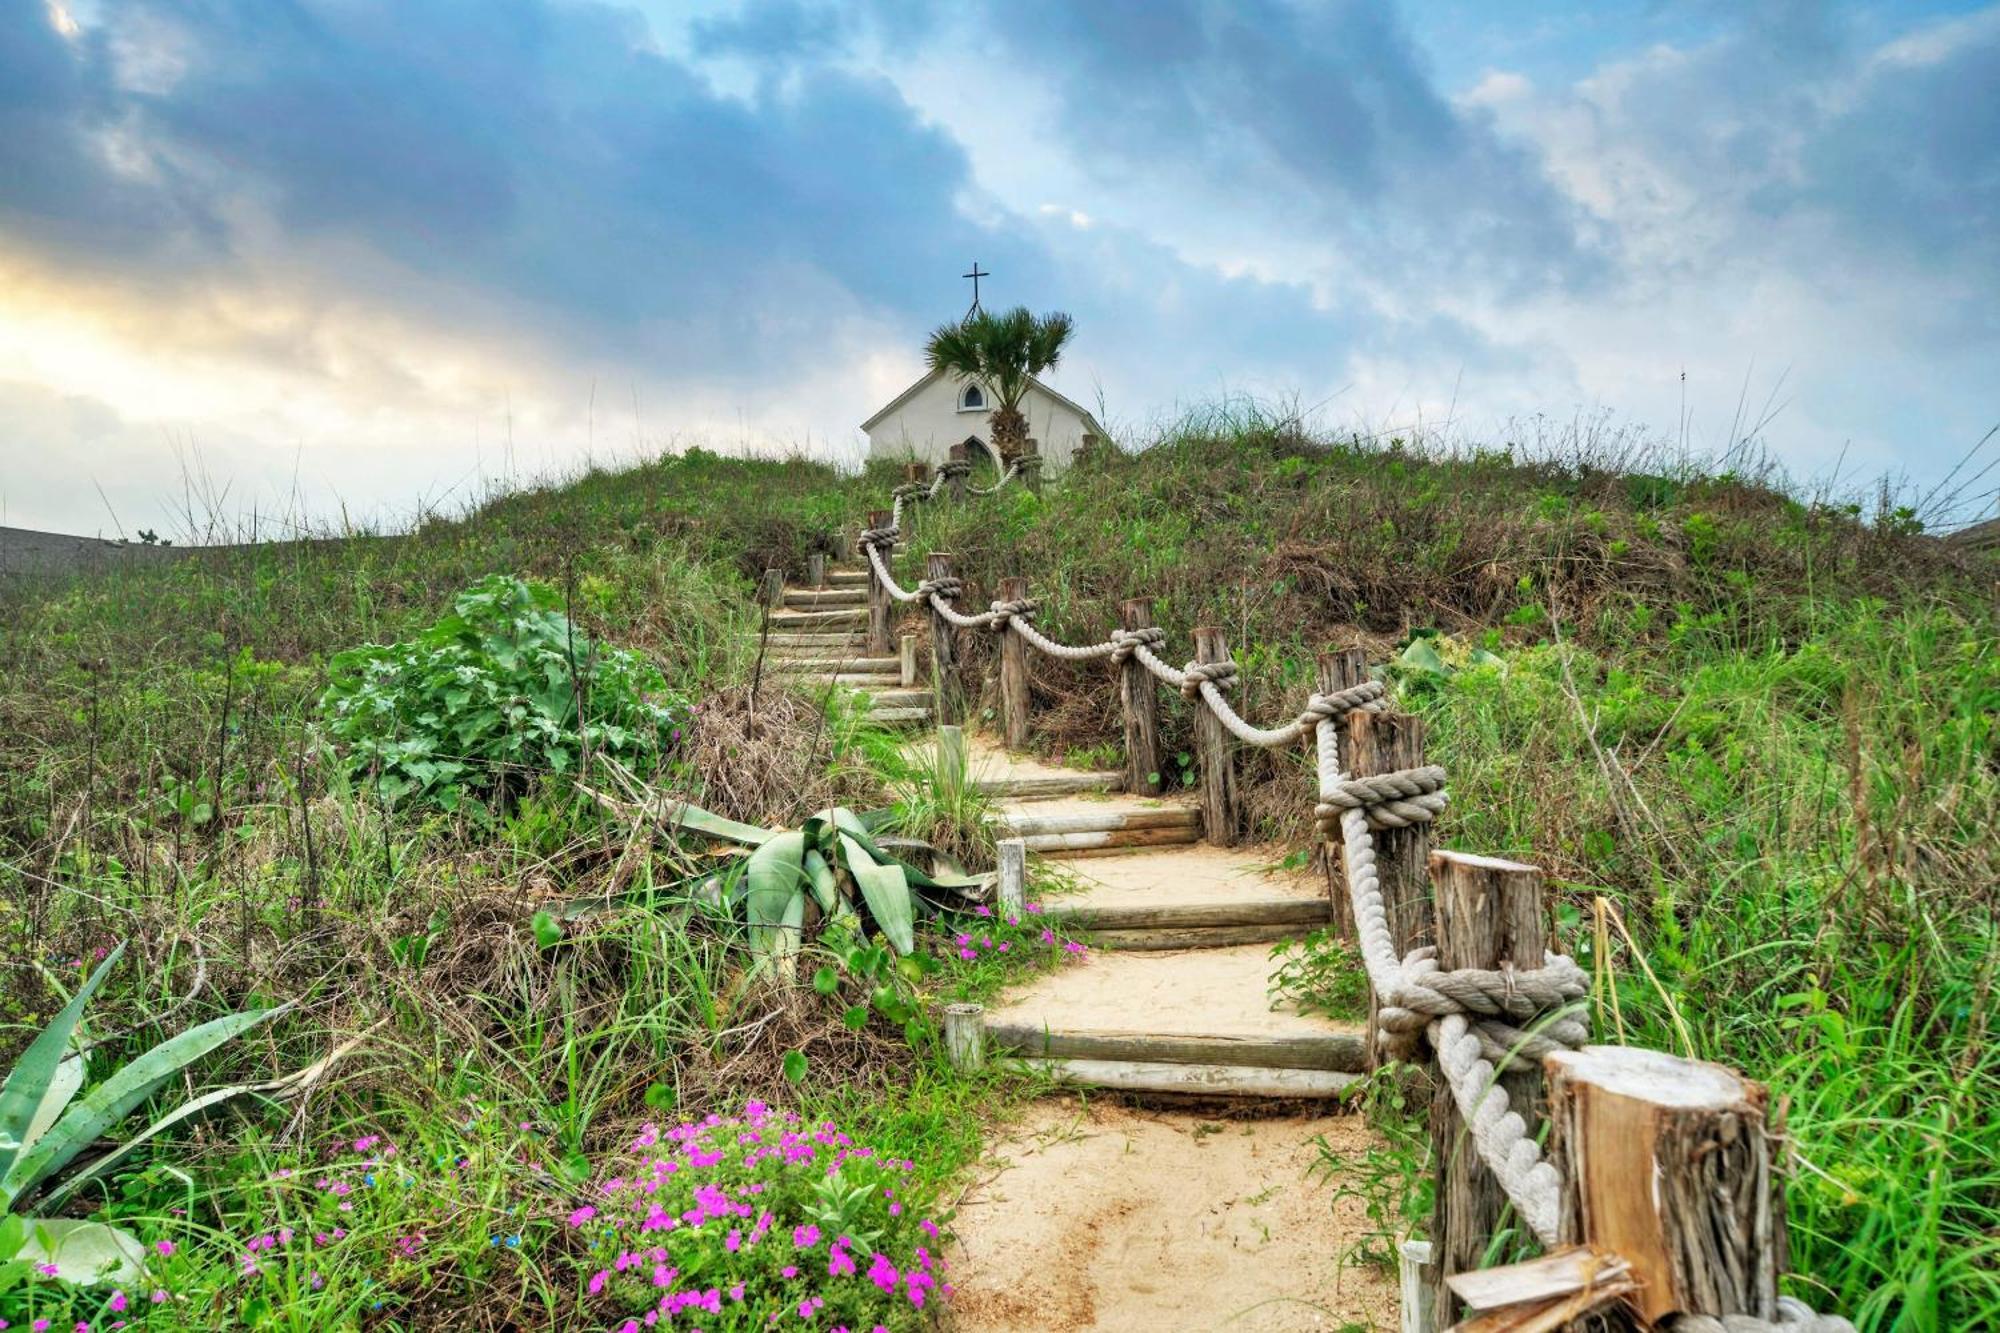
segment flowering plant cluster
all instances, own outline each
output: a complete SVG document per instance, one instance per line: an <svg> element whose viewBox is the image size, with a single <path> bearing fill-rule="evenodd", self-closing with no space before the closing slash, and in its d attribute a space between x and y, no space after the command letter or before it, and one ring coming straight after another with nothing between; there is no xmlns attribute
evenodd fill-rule
<svg viewBox="0 0 2000 1333"><path fill-rule="evenodd" d="M479 1131L462 1145L475 1156L446 1154L419 1161L376 1132L343 1137L315 1154L281 1163L258 1160L229 1186L222 1216L201 1222L180 1207L147 1219L124 1218L143 1238L143 1253L125 1256L101 1281L83 1286L58 1279L55 1265L9 1262L17 1246L0 1233L0 1333L114 1333L123 1329L188 1330L283 1324L346 1327L402 1305L429 1286L435 1269L448 1268L476 1282L538 1243L553 1227L534 1223L535 1204L495 1198L494 1180L550 1183L533 1134L496 1133L475 1108L465 1129Z"/></svg>
<svg viewBox="0 0 2000 1333"><path fill-rule="evenodd" d="M946 959L969 963L1001 958L1025 960L1052 956L1060 960L1081 958L1089 951L1083 943L1065 937L1042 919L1045 907L1039 902L1024 903L1023 915L1009 914L1000 918L991 907L981 905L973 911L978 920L972 929L957 932L941 953Z"/></svg>
<svg viewBox="0 0 2000 1333"><path fill-rule="evenodd" d="M875 1333L923 1326L951 1289L941 1278L937 1225L909 1208L903 1190L913 1165L857 1144L833 1123L809 1124L752 1100L739 1116L712 1116L663 1130L649 1124L630 1145L631 1157L596 1185L596 1200L576 1209L567 1220L589 1243L585 1301L605 1313L612 1333L637 1333L653 1327L723 1331L802 1327L837 1333Z"/></svg>

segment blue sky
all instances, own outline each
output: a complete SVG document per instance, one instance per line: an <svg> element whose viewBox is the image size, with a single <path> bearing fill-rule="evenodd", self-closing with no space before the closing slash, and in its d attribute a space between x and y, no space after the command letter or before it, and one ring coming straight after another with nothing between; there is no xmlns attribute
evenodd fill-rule
<svg viewBox="0 0 2000 1333"><path fill-rule="evenodd" d="M1798 479L1940 478L2000 417L2000 5L1372 3L779 0L753 5L484 0L27 0L0 7L0 523L88 531L160 525L186 506L400 518L422 503L454 505L487 480L688 445L857 456L859 421L917 374L923 333L963 309L969 262L992 269L987 300L1072 310L1081 334L1057 383L1133 437L1223 394L1298 404L1329 428L1431 432L1487 443L1624 427L1716 453L1748 424Z"/></svg>

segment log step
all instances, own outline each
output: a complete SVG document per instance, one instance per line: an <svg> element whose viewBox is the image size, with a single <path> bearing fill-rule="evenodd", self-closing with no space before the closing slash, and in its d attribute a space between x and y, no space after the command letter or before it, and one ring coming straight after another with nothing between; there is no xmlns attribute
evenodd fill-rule
<svg viewBox="0 0 2000 1333"><path fill-rule="evenodd" d="M833 607L864 606L866 601L865 590L858 588L838 588L822 590L792 589L788 588L782 593L785 606L800 609L811 609Z"/></svg>
<svg viewBox="0 0 2000 1333"><path fill-rule="evenodd" d="M1365 1080L1360 1073L1137 1061L1065 1059L1024 1059L1010 1062L1024 1070L1040 1073L1064 1083L1126 1092L1166 1096L1334 1100Z"/></svg>
<svg viewBox="0 0 2000 1333"><path fill-rule="evenodd" d="M769 616L769 624L772 629L820 630L844 627L866 627L868 613L865 607L854 609L839 609L819 611L781 610L772 611Z"/></svg>
<svg viewBox="0 0 2000 1333"><path fill-rule="evenodd" d="M929 706L910 708L883 708L871 709L867 715L867 720L876 724L905 726L928 723L932 717L932 711Z"/></svg>
<svg viewBox="0 0 2000 1333"><path fill-rule="evenodd" d="M1004 809L993 816L993 823L1001 836L1027 837L1127 830L1176 829L1200 830L1200 811L1192 806L1162 805L1150 807L1134 807L1104 803L1101 809L1091 809L1080 802L1058 810Z"/></svg>
<svg viewBox="0 0 2000 1333"><path fill-rule="evenodd" d="M773 631L763 637L763 641L770 649L861 649L866 643L865 633L849 631Z"/></svg>
<svg viewBox="0 0 2000 1333"><path fill-rule="evenodd" d="M1358 1033L1296 1034L1268 1037L1046 1029L1015 1022L989 1020L985 1027L991 1048L1029 1058L1058 1058L1328 1071L1355 1073L1365 1069L1362 1037Z"/></svg>
<svg viewBox="0 0 2000 1333"><path fill-rule="evenodd" d="M894 657L857 656L849 657L826 657L783 656L770 659L776 669L789 672L814 672L848 676L862 676L869 677L886 676L900 679L900 660Z"/></svg>
<svg viewBox="0 0 2000 1333"><path fill-rule="evenodd" d="M867 585L869 576L866 570L856 569L828 569L827 574L827 582L830 587L863 587Z"/></svg>

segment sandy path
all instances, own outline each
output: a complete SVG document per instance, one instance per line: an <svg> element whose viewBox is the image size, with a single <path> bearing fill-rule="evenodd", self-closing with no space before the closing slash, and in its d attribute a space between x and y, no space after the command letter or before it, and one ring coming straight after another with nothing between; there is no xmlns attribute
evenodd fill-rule
<svg viewBox="0 0 2000 1333"><path fill-rule="evenodd" d="M1035 1104L995 1151L995 1170L967 1195L958 1216L953 1327L968 1333L1040 1330L1140 1330L1150 1333L1219 1329L1256 1331L1394 1329L1396 1292L1388 1277L1370 1268L1341 1268L1340 1254L1367 1224L1358 1200L1333 1201L1333 1189L1307 1178L1319 1134L1340 1151L1360 1151L1368 1132L1359 1117L1290 1117L1234 1121L1057 1098Z"/></svg>

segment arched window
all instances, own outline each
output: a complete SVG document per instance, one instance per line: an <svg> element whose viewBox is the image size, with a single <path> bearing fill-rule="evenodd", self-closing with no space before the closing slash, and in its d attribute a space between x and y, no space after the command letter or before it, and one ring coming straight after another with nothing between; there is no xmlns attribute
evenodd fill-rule
<svg viewBox="0 0 2000 1333"><path fill-rule="evenodd" d="M986 402L982 388L977 383L968 383L962 388L958 402L958 412L978 412L986 410Z"/></svg>

